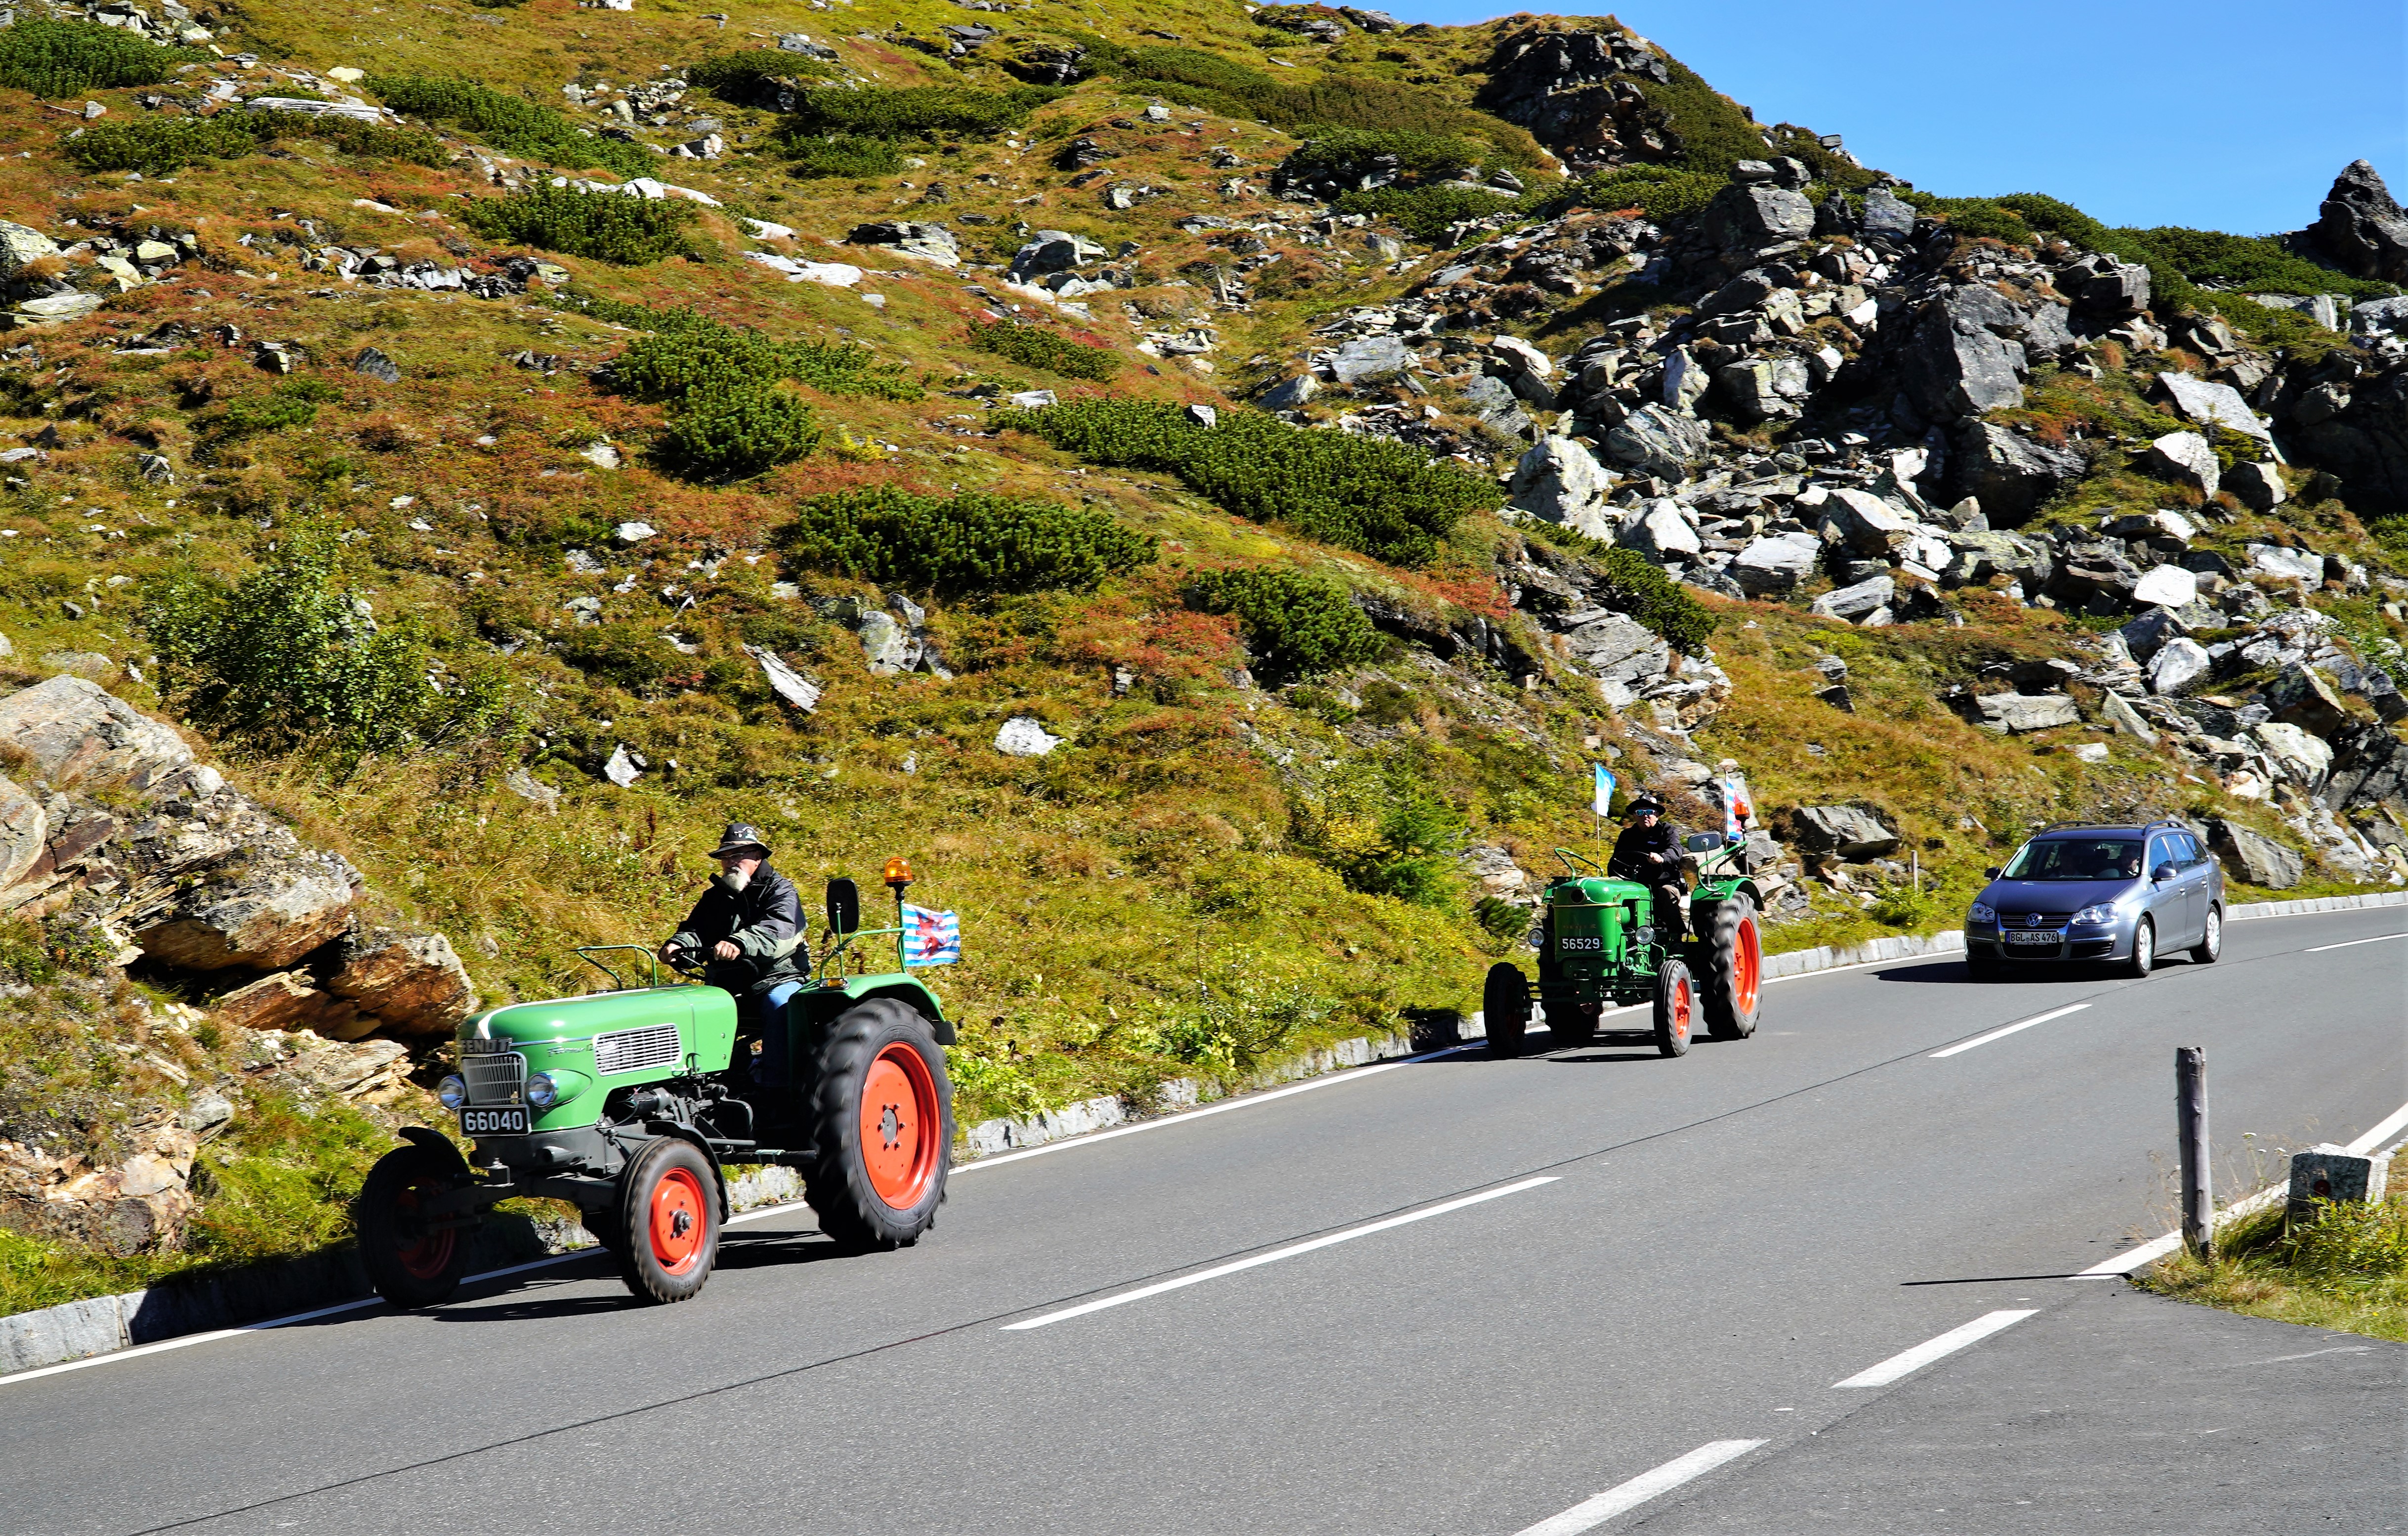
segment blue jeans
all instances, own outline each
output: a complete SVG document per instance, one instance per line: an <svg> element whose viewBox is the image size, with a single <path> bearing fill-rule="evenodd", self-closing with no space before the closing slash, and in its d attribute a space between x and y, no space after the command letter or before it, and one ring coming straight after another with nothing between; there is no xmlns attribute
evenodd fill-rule
<svg viewBox="0 0 2408 1536"><path fill-rule="evenodd" d="M781 1088L792 1087L792 1065L790 1052L790 1033L785 1017L786 1003L804 988L804 982L792 981L776 984L768 989L763 1000L763 1045L755 1078L764 1087Z"/></svg>

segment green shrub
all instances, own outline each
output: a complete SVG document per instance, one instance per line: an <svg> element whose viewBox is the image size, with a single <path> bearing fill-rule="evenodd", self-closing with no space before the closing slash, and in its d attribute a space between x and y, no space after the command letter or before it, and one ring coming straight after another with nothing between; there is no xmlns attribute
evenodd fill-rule
<svg viewBox="0 0 2408 1536"><path fill-rule="evenodd" d="M1729 181L1726 175L1644 164L1617 167L1598 173L1580 184L1578 201L1590 207L1610 210L1638 206L1650 220L1660 223L1699 213Z"/></svg>
<svg viewBox="0 0 2408 1536"><path fill-rule="evenodd" d="M871 179L898 174L906 167L902 151L891 141L854 135L791 135L784 141L788 153L787 171L799 179L846 178Z"/></svg>
<svg viewBox="0 0 2408 1536"><path fill-rule="evenodd" d="M63 150L70 162L87 172L134 170L149 175L165 175L199 161L241 158L282 138L313 139L361 158L395 159L437 168L449 164L449 155L437 137L420 131L393 129L351 119L290 112L245 113L224 112L211 118L149 118L103 121L63 140Z"/></svg>
<svg viewBox="0 0 2408 1536"><path fill-rule="evenodd" d="M909 87L823 88L805 92L795 112L795 134L853 135L877 139L927 138L943 134L984 138L1021 127L1036 108L1066 93L1049 87L1018 86L996 92L953 86Z"/></svg>
<svg viewBox="0 0 2408 1536"><path fill-rule="evenodd" d="M205 60L209 56L194 50L163 47L122 30L93 23L22 17L15 24L0 31L0 85L51 98L79 95L93 90L160 83L170 78L177 64Z"/></svg>
<svg viewBox="0 0 2408 1536"><path fill-rule="evenodd" d="M189 720L265 751L314 750L353 768L366 757L412 755L491 737L506 717L500 670L483 667L437 692L429 681L430 651L409 624L377 625L344 576L336 533L323 523L288 526L269 560L234 588L203 578L179 579L155 594L140 621L160 658L164 683Z"/></svg>
<svg viewBox="0 0 2408 1536"><path fill-rule="evenodd" d="M621 621L563 631L555 644L558 656L566 664L593 677L640 695L654 690L667 675L685 666L684 658L671 647L657 627Z"/></svg>
<svg viewBox="0 0 2408 1536"><path fill-rule="evenodd" d="M1382 638L1366 615L1336 582L1288 569L1262 566L1200 573L1187 585L1188 597L1206 611L1237 617L1254 652L1270 671L1288 676L1308 676L1372 660L1382 649Z"/></svg>
<svg viewBox="0 0 2408 1536"><path fill-rule="evenodd" d="M648 175L656 168L654 154L643 146L580 134L575 121L552 107L494 91L466 77L443 78L400 74L374 74L365 79L366 87L395 111L450 124L475 135L491 147L566 168L603 167L624 177Z"/></svg>
<svg viewBox="0 0 2408 1536"><path fill-rule="evenodd" d="M1898 196L1921 213L1943 219L1953 233L1966 238L1994 238L2007 243L2029 246L2036 239L2031 227L2017 209L1998 200L1986 198L1946 198L1909 188L1899 192Z"/></svg>
<svg viewBox="0 0 2408 1536"><path fill-rule="evenodd" d="M1479 166L1483 148L1460 136L1414 131L1338 128L1319 132L1288 154L1282 168L1292 175L1327 175L1354 180L1370 173L1377 159L1394 158L1399 177L1408 183L1446 180Z"/></svg>
<svg viewBox="0 0 2408 1536"><path fill-rule="evenodd" d="M489 239L600 260L618 265L638 265L695 252L683 232L695 219L695 206L681 199L648 199L631 194L548 186L532 186L505 196L471 200L458 211L461 221Z"/></svg>
<svg viewBox="0 0 2408 1536"><path fill-rule="evenodd" d="M1393 222L1410 237L1429 245L1445 242L1454 224L1502 214L1520 218L1535 213L1535 200L1529 195L1439 185L1413 187L1392 186L1341 193L1331 205L1342 214L1365 214Z"/></svg>
<svg viewBox="0 0 2408 1536"><path fill-rule="evenodd" d="M1497 507L1502 498L1494 481L1451 466L1434 465L1423 451L1398 443L1290 427L1259 411L1224 410L1213 429L1202 428L1173 404L1102 398L1064 404L1000 417L998 424L1030 432L1091 462L1167 471L1236 517L1287 526L1314 538L1403 565L1424 562L1465 512Z"/></svg>
<svg viewBox="0 0 2408 1536"><path fill-rule="evenodd" d="M218 447L246 438L314 422L319 405L341 397L338 390L321 379L299 377L281 380L265 393L238 397L216 414L202 417L198 422L205 458Z"/></svg>
<svg viewBox="0 0 2408 1536"><path fill-rule="evenodd" d="M1026 366L1044 369L1064 376L1099 381L1111 379L1120 372L1121 358L1109 348L1076 342L1037 326L1009 321L982 322L969 321L970 346Z"/></svg>
<svg viewBox="0 0 2408 1536"><path fill-rule="evenodd" d="M750 329L732 326L693 312L638 311L656 326L655 332L630 344L611 364L611 375L621 391L653 402L676 400L708 381L791 378L833 394L911 402L924 398L924 388L904 376L902 364L880 364L866 346L808 339L780 343ZM603 318L637 323L615 312Z"/></svg>
<svg viewBox="0 0 2408 1536"><path fill-rule="evenodd" d="M781 82L829 78L835 73L827 64L779 50L752 49L708 56L684 71L688 83L736 105L767 106L773 103Z"/></svg>
<svg viewBox="0 0 2408 1536"><path fill-rule="evenodd" d="M1429 764L1414 753L1399 752L1377 760L1357 759L1334 767L1320 783L1295 793L1290 810L1297 843L1339 875L1352 889L1432 906L1454 906L1459 883L1453 859L1465 832L1465 818L1435 789Z"/></svg>
<svg viewBox="0 0 2408 1536"><path fill-rule="evenodd" d="M824 434L810 406L798 395L769 379L717 376L684 393L671 416L662 447L664 455L675 467L696 477L724 480L748 477L810 454Z"/></svg>
<svg viewBox="0 0 2408 1536"><path fill-rule="evenodd" d="M2394 296L2401 291L2389 283L2354 277L2328 269L2290 252L2276 237L2248 236L2176 226L2119 231L2161 255L2191 280L2246 292L2310 295L2331 292L2362 299Z"/></svg>
<svg viewBox="0 0 2408 1536"><path fill-rule="evenodd" d="M1022 593L1051 590L1091 590L1106 578L1152 562L1159 550L1155 538L1123 527L1107 513L1048 501L965 492L942 498L882 487L829 493L806 501L778 537L801 564L850 576L949 596Z"/></svg>

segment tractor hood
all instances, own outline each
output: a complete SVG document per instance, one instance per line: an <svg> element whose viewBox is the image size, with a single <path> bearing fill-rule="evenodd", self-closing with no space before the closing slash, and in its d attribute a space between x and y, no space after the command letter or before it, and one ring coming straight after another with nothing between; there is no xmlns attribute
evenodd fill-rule
<svg viewBox="0 0 2408 1536"><path fill-rule="evenodd" d="M531 1072L565 1065L606 1080L638 1075L652 1078L688 1070L713 1071L724 1067L736 1025L736 1002L728 992L712 987L673 986L509 1004L470 1017L459 1029L464 1056L479 1051L466 1042L508 1042L496 1048L523 1052Z"/></svg>

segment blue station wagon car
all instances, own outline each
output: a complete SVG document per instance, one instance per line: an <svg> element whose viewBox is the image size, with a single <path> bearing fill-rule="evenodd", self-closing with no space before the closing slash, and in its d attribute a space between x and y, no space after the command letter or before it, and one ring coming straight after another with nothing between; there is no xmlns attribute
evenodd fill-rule
<svg viewBox="0 0 2408 1536"><path fill-rule="evenodd" d="M2003 868L1991 868L1989 883L1970 908L1965 932L1969 971L1975 979L1995 979L2043 962L2111 963L2131 976L2146 976L2163 954L2185 948L2196 963L2212 963L2220 954L2225 900L2222 870L2193 832L2174 821L2156 821L2139 825L2058 824L2034 834Z"/></svg>

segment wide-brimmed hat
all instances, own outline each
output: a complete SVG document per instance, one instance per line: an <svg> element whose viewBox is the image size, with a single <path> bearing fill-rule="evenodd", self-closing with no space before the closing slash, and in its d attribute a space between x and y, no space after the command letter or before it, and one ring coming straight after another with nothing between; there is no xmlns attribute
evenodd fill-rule
<svg viewBox="0 0 2408 1536"><path fill-rule="evenodd" d="M1641 795L1631 802L1626 808L1626 815L1635 816L1644 814L1663 815L1663 804L1652 795Z"/></svg>
<svg viewBox="0 0 2408 1536"><path fill-rule="evenodd" d="M747 848L757 849L763 858L768 858L770 850L759 829L750 823L735 822L727 825L722 834L718 846L707 856L715 859L742 851Z"/></svg>

